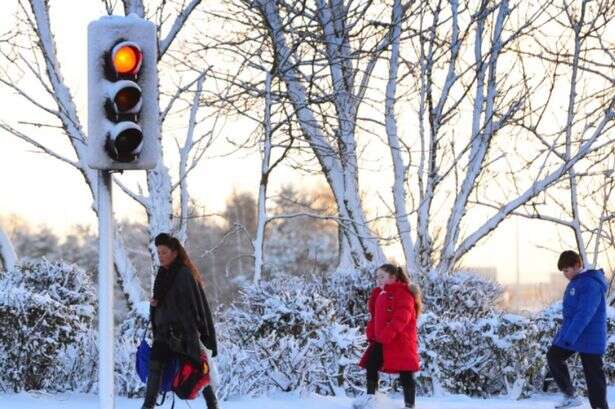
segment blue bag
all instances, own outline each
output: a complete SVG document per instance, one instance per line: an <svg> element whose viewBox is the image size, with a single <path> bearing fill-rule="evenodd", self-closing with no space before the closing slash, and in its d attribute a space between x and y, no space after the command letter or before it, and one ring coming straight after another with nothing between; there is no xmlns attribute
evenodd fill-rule
<svg viewBox="0 0 615 409"><path fill-rule="evenodd" d="M136 370L139 377L142 382L146 383L148 375L151 351L151 347L145 339L147 331L147 328L144 332L142 339L137 349L136 356ZM167 366L163 374L160 392L166 392L171 391L172 382L179 368L178 359L173 359Z"/></svg>

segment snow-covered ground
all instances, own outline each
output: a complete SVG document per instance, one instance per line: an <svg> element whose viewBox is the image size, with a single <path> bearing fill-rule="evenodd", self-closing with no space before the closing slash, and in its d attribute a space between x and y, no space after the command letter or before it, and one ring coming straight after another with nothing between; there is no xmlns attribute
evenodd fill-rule
<svg viewBox="0 0 615 409"><path fill-rule="evenodd" d="M221 402L221 409L345 409L351 407L351 399L343 397L326 397L310 394L306 395L290 394L278 394L265 398L246 398ZM431 397L419 397L417 401L417 409L515 409L551 409L559 398L557 395L539 395L530 399L518 401L502 398L484 400L480 399L474 399L463 396ZM0 408L13 409L98 409L98 398L94 395L80 394L61 394L53 395L37 393L22 393L18 394L0 394ZM192 401L185 401L176 400L175 409L197 409L206 408L203 398ZM117 398L116 409L140 409L142 401L138 399ZM393 396L393 399L385 398L380 406L384 409L403 408L401 396ZM615 387L610 387L609 392L609 401L614 407L615 399ZM168 400L160 409L169 409L172 401ZM587 402L580 409L591 408Z"/></svg>

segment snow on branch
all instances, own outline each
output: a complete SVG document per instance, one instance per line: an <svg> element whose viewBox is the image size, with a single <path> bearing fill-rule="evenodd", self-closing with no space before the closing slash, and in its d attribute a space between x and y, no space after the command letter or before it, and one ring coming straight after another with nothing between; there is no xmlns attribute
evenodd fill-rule
<svg viewBox="0 0 615 409"><path fill-rule="evenodd" d="M471 234L461 243L455 252L455 258L458 259L470 249L475 246L478 241L497 227L509 214L557 181L571 169L577 162L585 157L592 151L592 147L599 137L603 135L603 131L607 124L615 118L615 98L613 98L602 119L595 129L593 133L579 148L576 154L571 157L569 161L562 164L554 171L550 173L543 178L535 182L523 193L503 206L495 215L490 218Z"/></svg>
<svg viewBox="0 0 615 409"><path fill-rule="evenodd" d="M192 0L177 16L171 28L165 38L159 41L159 54L158 59L160 60L164 55L169 48L179 32L185 24L190 15L199 4L202 0Z"/></svg>
<svg viewBox="0 0 615 409"><path fill-rule="evenodd" d="M16 129L3 122L0 122L0 129L4 129L6 131L41 150L43 153L47 154L72 166L80 170L82 169L82 163L73 161L36 141L36 140L30 137Z"/></svg>
<svg viewBox="0 0 615 409"><path fill-rule="evenodd" d="M145 10L144 5L142 0L122 0L124 7L125 15L134 14L141 18L145 18Z"/></svg>

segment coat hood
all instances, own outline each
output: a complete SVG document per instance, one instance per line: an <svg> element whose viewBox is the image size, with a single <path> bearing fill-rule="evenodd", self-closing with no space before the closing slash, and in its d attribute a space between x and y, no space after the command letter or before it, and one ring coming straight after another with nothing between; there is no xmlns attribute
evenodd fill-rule
<svg viewBox="0 0 615 409"><path fill-rule="evenodd" d="M590 269L586 271L577 275L574 279L592 279L597 281L601 286L603 292L606 292L608 285L606 281L605 275L603 269Z"/></svg>

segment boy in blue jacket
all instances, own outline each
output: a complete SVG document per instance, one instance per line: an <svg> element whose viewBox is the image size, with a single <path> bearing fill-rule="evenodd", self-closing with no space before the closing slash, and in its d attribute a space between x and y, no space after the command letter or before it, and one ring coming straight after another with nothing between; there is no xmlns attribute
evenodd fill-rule
<svg viewBox="0 0 615 409"><path fill-rule="evenodd" d="M554 408L567 408L581 405L582 401L575 393L565 361L575 353L579 353L588 390L590 404L592 409L609 409L606 397L606 380L603 368L602 356L606 350L606 304L605 297L607 286L603 270L584 269L581 259L577 253L571 250L562 252L558 261L558 268L570 282L566 288L563 300L563 322L547 354L547 360L552 375L559 388L565 395L563 401Z"/></svg>

